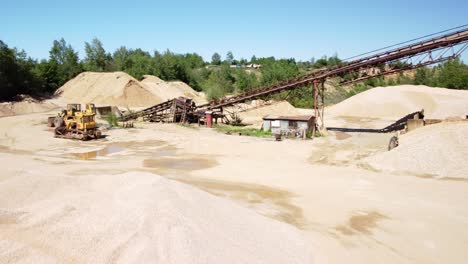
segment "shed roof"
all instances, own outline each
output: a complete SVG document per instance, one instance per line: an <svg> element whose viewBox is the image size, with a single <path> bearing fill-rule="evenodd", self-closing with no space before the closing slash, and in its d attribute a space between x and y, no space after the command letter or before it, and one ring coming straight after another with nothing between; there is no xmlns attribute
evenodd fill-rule
<svg viewBox="0 0 468 264"><path fill-rule="evenodd" d="M312 115L299 115L295 116L267 116L263 117L263 120L278 120L295 121L309 121L313 119L315 117Z"/></svg>

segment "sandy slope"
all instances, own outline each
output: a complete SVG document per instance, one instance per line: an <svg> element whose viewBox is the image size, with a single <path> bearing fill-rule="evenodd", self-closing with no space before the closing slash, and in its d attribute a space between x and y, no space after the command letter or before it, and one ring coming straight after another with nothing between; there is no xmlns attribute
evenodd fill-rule
<svg viewBox="0 0 468 264"><path fill-rule="evenodd" d="M311 263L309 248L299 232L292 227L280 222L270 220L229 201L218 198L189 186L147 173L133 172L115 175L108 175L99 173L74 177L46 170L42 167L40 171L18 174L10 178L0 186L0 205L0 262L45 263L224 263ZM3 158L10 162L16 163L20 160L9 156ZM25 161L30 166L39 165Z"/></svg>
<svg viewBox="0 0 468 264"><path fill-rule="evenodd" d="M55 104L49 101L38 102L37 100L31 99L21 101L17 102L8 102L0 103L0 116L6 116L19 115L31 113L45 112L49 111L53 109L58 109L59 107Z"/></svg>
<svg viewBox="0 0 468 264"><path fill-rule="evenodd" d="M68 103L76 102L83 103L92 102L98 105L114 105L122 107L145 107L150 106L181 96L191 98L198 103L204 103L205 99L203 95L199 94L186 84L182 82L166 82L154 76L146 75L143 81L139 81L124 72L99 73L95 72L83 72L73 79L69 81L55 92L59 97L60 101Z"/></svg>
<svg viewBox="0 0 468 264"><path fill-rule="evenodd" d="M92 102L99 105L114 105L124 107L141 107L153 105L165 101L161 97L153 93L145 86L129 75L123 72L98 73L96 72L83 72L71 80L66 83L56 91L56 95L59 95L61 99L69 103L87 103Z"/></svg>
<svg viewBox="0 0 468 264"><path fill-rule="evenodd" d="M106 132L110 137L100 141L81 142L53 138L51 130L47 130L41 120L48 114L44 113L0 118L0 165L3 169L0 178L0 263L311 263L311 247L297 228L281 222L267 218L234 202L217 197L190 186L161 177L154 173L142 172L142 151L151 157L161 142L156 142L154 132L130 136L125 129ZM73 156L70 152L83 152L101 148L120 140L127 142L121 144L137 144L138 148L131 147L115 156L104 157L98 160L81 160Z"/></svg>
<svg viewBox="0 0 468 264"><path fill-rule="evenodd" d="M331 136L308 141L288 140L277 142L270 138L257 138L219 134L212 130L187 128L176 125L136 123L137 128L105 131L108 137L101 141L80 142L57 139L39 122L47 113L0 118L0 164L3 170L0 176L0 263L12 260L28 263L63 262L64 258L77 262L144 262L154 258L166 263L186 263L188 257L193 262L236 263L289 263L309 260L305 247L313 247L315 263L357 263L414 264L465 263L467 258L468 229L467 182L432 178L402 171L396 173L376 172L358 164L362 159L385 152L389 135L373 135L361 134L342 139ZM120 146L119 151L87 160L79 160L74 154ZM177 180L221 197L216 198L171 181L161 179L158 175ZM307 238L306 246L297 233L299 228ZM254 216L245 207L257 212ZM289 225L278 225L277 220ZM258 214L274 219L267 220Z"/></svg>
<svg viewBox="0 0 468 264"><path fill-rule="evenodd" d="M447 122L424 127L411 132L400 137L400 146L389 152L385 152L375 156L370 157L365 161L375 168L390 171L407 171L415 174L428 175L432 175L451 178L456 177L468 179L468 165L467 161L468 155L468 143L467 139L468 131L468 122Z"/></svg>
<svg viewBox="0 0 468 264"><path fill-rule="evenodd" d="M151 89L152 93L156 94L165 100L168 100L179 97L185 97L193 99L197 104L202 104L207 102L206 98L201 94L192 89L192 88L183 82L177 81L166 82L162 80L157 77L150 75L145 75L141 83L144 84Z"/></svg>
<svg viewBox="0 0 468 264"><path fill-rule="evenodd" d="M105 131L108 137L100 141L81 142L55 139L43 122L48 113L0 118L0 164L3 169L0 175L0 262L47 263L108 262L213 263L310 263L309 247L313 248L316 263L399 263L410 264L467 263L468 228L466 142L467 127L465 123L447 123L425 127L402 136L400 147L390 152L385 151L390 134L334 134L311 141L287 140L277 142L270 138L257 138L219 134L212 130L187 128L176 125L136 123L137 128ZM405 88L393 87L382 92L382 101L375 101L374 95L366 99L376 111L356 99L353 109L362 114L376 113L377 119L363 117L367 125L375 125L383 119L397 118L419 106L416 101L439 100L426 110L434 116L447 117L464 111L464 91L429 90L428 94L395 101L390 89L402 89L401 96L407 94ZM117 153L106 153L89 160L80 160L87 152L117 147ZM253 109L253 116L263 115L263 110ZM341 104L353 105L354 96ZM222 197L214 197L193 187ZM410 88L410 94L420 87ZM439 97L432 94L444 91Z"/></svg>
<svg viewBox="0 0 468 264"><path fill-rule="evenodd" d="M393 119L397 119L409 113L424 109L427 118L464 117L468 112L468 91L464 90L453 90L442 88L434 88L425 86L401 85L402 86L380 87L374 88L354 96L329 108L327 114L335 116L352 116L372 118Z"/></svg>

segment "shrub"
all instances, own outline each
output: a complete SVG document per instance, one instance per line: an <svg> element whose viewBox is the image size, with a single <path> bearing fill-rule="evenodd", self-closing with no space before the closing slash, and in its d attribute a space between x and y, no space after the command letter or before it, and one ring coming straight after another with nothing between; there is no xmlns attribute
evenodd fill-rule
<svg viewBox="0 0 468 264"><path fill-rule="evenodd" d="M110 114L105 116L105 119L111 127L116 127L120 126L118 124L118 120L119 120L117 116L114 114Z"/></svg>

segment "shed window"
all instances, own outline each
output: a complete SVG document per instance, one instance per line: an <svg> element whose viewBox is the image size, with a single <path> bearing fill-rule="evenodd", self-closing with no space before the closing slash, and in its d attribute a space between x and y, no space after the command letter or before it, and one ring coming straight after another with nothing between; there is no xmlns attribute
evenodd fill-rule
<svg viewBox="0 0 468 264"><path fill-rule="evenodd" d="M277 128L280 127L280 121L278 120L273 120L275 121L271 121L271 127Z"/></svg>
<svg viewBox="0 0 468 264"><path fill-rule="evenodd" d="M298 124L297 126L297 121L291 121L290 119L288 126L291 128L297 128Z"/></svg>

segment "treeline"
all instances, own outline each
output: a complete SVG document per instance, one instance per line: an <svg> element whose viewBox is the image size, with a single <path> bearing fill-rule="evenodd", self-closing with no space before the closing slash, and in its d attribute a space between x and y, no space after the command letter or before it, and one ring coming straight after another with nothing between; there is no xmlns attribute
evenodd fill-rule
<svg viewBox="0 0 468 264"><path fill-rule="evenodd" d="M232 52L228 52L224 59L217 53L213 54L211 62L205 62L202 57L195 53L177 54L168 50L163 52L156 51L152 53L139 49L129 49L123 46L111 53L105 50L102 43L99 39L94 39L90 42L85 42L85 56L81 61L76 50L63 39L54 41L49 52L49 58L39 61L27 56L26 52L10 47L0 40L0 100L12 100L17 94L42 95L50 95L67 81L84 71L106 72L123 71L140 80L145 75L154 75L165 80L179 80L185 82L198 91L205 91L210 99L218 98L230 93L240 92L295 76L300 73L300 65L293 59L257 58L253 56L250 60L244 59L236 60ZM232 67L232 65L245 65L247 64L260 64L263 68L246 70L242 68Z"/></svg>
<svg viewBox="0 0 468 264"><path fill-rule="evenodd" d="M381 86L389 86L409 84L410 85L424 85L434 87L468 90L468 65L464 64L459 58L447 61L434 67L425 67L419 68L408 74L400 73L395 77L381 77L369 79L361 83L354 85L352 89L349 92L348 96L351 96L369 88Z"/></svg>
<svg viewBox="0 0 468 264"><path fill-rule="evenodd" d="M42 95L50 95L67 81L84 71L110 72L115 71L123 71L140 80L145 74L154 75L164 80L179 80L185 82L198 91L204 91L210 99L216 99L229 94L242 92L262 86L269 85L320 68L333 66L342 62L337 55L304 61L298 61L294 59L258 58L254 56L249 59L236 59L231 51L223 57L218 53L214 53L209 62L204 61L202 57L195 53L177 54L168 50L163 52L156 51L151 53L140 49L130 49L123 46L111 53L105 50L101 41L97 39L85 43L85 51L84 58L80 59L77 51L63 39L54 41L49 52L49 58L39 61L29 57L24 51L9 47L4 42L0 41L0 100L13 100L17 94ZM344 96L349 96L353 93L375 86L403 84L420 84L457 89L468 89L468 71L467 66L457 59L432 68L424 68L417 70L413 78L403 75L396 79L373 78L350 89L337 88L345 92ZM308 107L312 105L310 87L306 87L277 95L273 98L288 100L296 106ZM256 67L244 68L251 63Z"/></svg>

